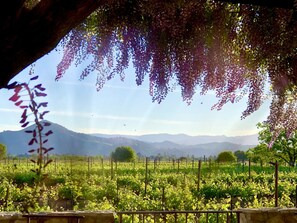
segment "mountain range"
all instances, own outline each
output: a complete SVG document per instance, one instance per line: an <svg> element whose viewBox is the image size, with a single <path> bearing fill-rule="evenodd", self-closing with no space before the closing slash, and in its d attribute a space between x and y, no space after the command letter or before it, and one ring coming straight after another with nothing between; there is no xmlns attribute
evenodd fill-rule
<svg viewBox="0 0 297 223"><path fill-rule="evenodd" d="M53 147L54 149L50 154L67 154L92 156L96 155L109 156L114 149L119 146L130 146L139 154L146 156L150 156L163 155L179 157L184 156L206 157L211 156L215 156L220 152L226 150L234 151L239 150L245 151L250 148L258 144L257 135L237 136L232 137L222 136L191 136L183 134L178 134L174 135L170 134L151 134L138 136L124 135L89 134L80 133L72 131L58 124L50 122L51 124L48 129L53 131L53 134L48 137L48 141L44 146L48 148ZM28 150L33 148L28 146L28 143L32 137L32 136L24 131L31 130L36 126L33 125L19 131L5 131L0 133L0 143L6 145L8 153L12 155L17 155L26 154Z"/></svg>
<svg viewBox="0 0 297 223"><path fill-rule="evenodd" d="M92 135L100 137L109 138L121 137L133 139L142 141L147 142L156 142L154 143L168 141L178 144L183 145L189 145L204 144L216 142L220 143L221 142L226 142L243 145L257 145L258 143L258 136L257 134L241 136L234 136L230 137L222 135L214 136L205 135L193 136L188 135L184 134L168 134L165 133L161 134L149 134L137 136L129 135L116 135L96 134L92 134Z"/></svg>

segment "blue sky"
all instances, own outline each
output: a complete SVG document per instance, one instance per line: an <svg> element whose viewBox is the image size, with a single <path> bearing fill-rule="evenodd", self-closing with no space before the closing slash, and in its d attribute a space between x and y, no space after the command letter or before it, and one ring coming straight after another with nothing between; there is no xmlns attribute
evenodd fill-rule
<svg viewBox="0 0 297 223"><path fill-rule="evenodd" d="M60 81L55 81L56 67L62 56L57 51L53 51L39 60L35 64L35 74L40 76L38 81L42 83L46 89L49 113L44 117L48 120L62 125L74 131L86 133L124 134L137 135L159 133L164 133L177 134L182 133L190 135L225 135L230 136L254 134L257 133L256 123L265 120L269 112L269 101L263 104L260 110L243 120L241 120L241 114L246 107L246 97L236 104L226 104L221 111L211 110L211 106L218 101L212 93L201 96L198 89L193 101L190 105L183 101L178 86L174 92L169 93L166 99L161 104L153 103L149 91L147 79L143 85L137 86L135 82L135 75L132 67L125 71L126 77L123 83L118 76L106 83L102 90L96 92L96 74L92 74L84 80L80 82L79 77L82 67L71 67ZM0 132L6 130L18 130L21 128L19 123L21 112L9 99L14 92L0 89ZM26 81L29 77L27 68L11 81Z"/></svg>

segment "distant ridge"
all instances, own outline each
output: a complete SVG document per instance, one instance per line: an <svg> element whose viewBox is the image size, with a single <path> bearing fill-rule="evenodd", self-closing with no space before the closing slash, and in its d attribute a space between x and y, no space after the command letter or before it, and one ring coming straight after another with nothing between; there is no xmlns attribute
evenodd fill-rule
<svg viewBox="0 0 297 223"><path fill-rule="evenodd" d="M170 134L154 134L138 136L116 135L92 134L85 134L72 131L58 124L50 122L52 124L47 128L52 130L54 134L50 135L48 143L44 146L56 148L50 154L67 154L91 156L97 155L108 156L117 146L130 146L139 154L146 156L150 156L163 155L179 157L182 156L193 156L197 157L208 156L214 156L224 150L229 150L233 151L240 150L246 150L257 145L256 135L231 137L221 136L190 136L183 134L172 135ZM26 154L31 147L29 148L27 144L31 137L30 134L25 133L25 130L31 129L35 126L30 126L25 129L18 131L5 131L0 133L0 143L7 145L8 153L14 155Z"/></svg>
<svg viewBox="0 0 297 223"><path fill-rule="evenodd" d="M184 134L172 134L163 133L159 134L150 134L137 136L129 135L118 135L96 134L92 134L92 135L100 137L108 138L119 137L123 137L128 138L135 139L147 142L157 142L170 141L178 144L187 145L192 145L209 143L218 142L228 142L243 145L257 145L258 143L258 134L249 135L241 136L228 136L220 135L214 136L204 135L192 136Z"/></svg>

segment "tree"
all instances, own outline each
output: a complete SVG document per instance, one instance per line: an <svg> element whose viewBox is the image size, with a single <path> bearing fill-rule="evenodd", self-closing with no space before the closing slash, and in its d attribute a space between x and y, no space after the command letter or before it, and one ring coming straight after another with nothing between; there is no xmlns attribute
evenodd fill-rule
<svg viewBox="0 0 297 223"><path fill-rule="evenodd" d="M145 76L149 76L151 88L150 92L154 101L161 102L175 85L175 80L181 88L183 99L190 103L197 87L202 87L202 95L212 89L220 100L212 108L219 109L228 102L235 103L246 94L248 95L248 105L242 116L243 118L255 111L261 106L265 92L265 82L270 81L273 98L271 106L271 113L268 119L272 130L278 133L283 129L292 132L297 126L297 96L296 92L297 76L297 9L297 1L291 0L284 1L250 0L217 0L163 1L153 0L149 1L133 0L129 1L59 0L16 0L7 2L6 7L2 7L0 29L1 33L0 46L1 52L0 65L1 77L0 88L6 87L10 79L24 68L57 46L61 38L64 56L57 70L57 80L62 77L72 63L78 64L86 58L94 58L81 75L81 80L91 72L98 72L97 90L101 89L106 81L118 74L124 79L124 71L131 59L136 70L136 83L141 85ZM118 52L113 62L113 52ZM287 119L293 120L288 124ZM111 69L108 74L106 68Z"/></svg>
<svg viewBox="0 0 297 223"><path fill-rule="evenodd" d="M220 153L219 154L217 158L217 161L220 162L235 162L236 160L236 156L231 152L233 151L224 151Z"/></svg>
<svg viewBox="0 0 297 223"><path fill-rule="evenodd" d="M2 159L6 158L7 154L7 149L5 145L0 143L0 159Z"/></svg>
<svg viewBox="0 0 297 223"><path fill-rule="evenodd" d="M275 138L272 134L270 130L270 127L265 123L258 123L258 128L260 129L259 134L259 142L264 145L265 145L267 150L271 150L273 152L275 159L279 159L294 167L296 163L297 155L297 130L289 134L287 132L283 131L279 133L278 137Z"/></svg>
<svg viewBox="0 0 297 223"><path fill-rule="evenodd" d="M234 152L234 154L237 158L237 160L247 160L247 155L244 151L238 150Z"/></svg>
<svg viewBox="0 0 297 223"><path fill-rule="evenodd" d="M269 163L267 162L274 161L276 158L274 152L271 150L269 150L268 146L264 144L260 144L252 148L247 151L247 156L252 162L257 163L261 163L261 165L264 163Z"/></svg>
<svg viewBox="0 0 297 223"><path fill-rule="evenodd" d="M112 152L111 156L114 161L123 162L131 162L135 161L137 157L135 152L131 147L127 146L119 146L121 147L117 147L114 152Z"/></svg>

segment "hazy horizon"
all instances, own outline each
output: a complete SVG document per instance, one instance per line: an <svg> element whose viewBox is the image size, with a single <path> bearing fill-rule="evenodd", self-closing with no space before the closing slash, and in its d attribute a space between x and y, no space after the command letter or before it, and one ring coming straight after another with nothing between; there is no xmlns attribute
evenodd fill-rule
<svg viewBox="0 0 297 223"><path fill-rule="evenodd" d="M225 134L217 135L212 135L208 134L200 135L192 135L184 133L169 133L163 132L155 133L139 134L141 135L133 134L127 134L115 133L109 134L98 132L89 133L79 132L72 129L66 127L61 124L53 122L50 120L44 120L56 124L57 124L71 131L73 131L79 133L91 135L98 135L123 136L136 136L155 135L173 135L171 136L178 135L184 135L192 137L203 136L209 136L213 137L217 136L228 137L235 137L246 136L250 136L257 135L258 133L243 135L223 135ZM20 125L19 129L11 129L1 130L0 133L2 132L9 131L21 131L25 128L21 128L21 126ZM33 123L29 125L28 126L28 127L34 125L34 123Z"/></svg>

